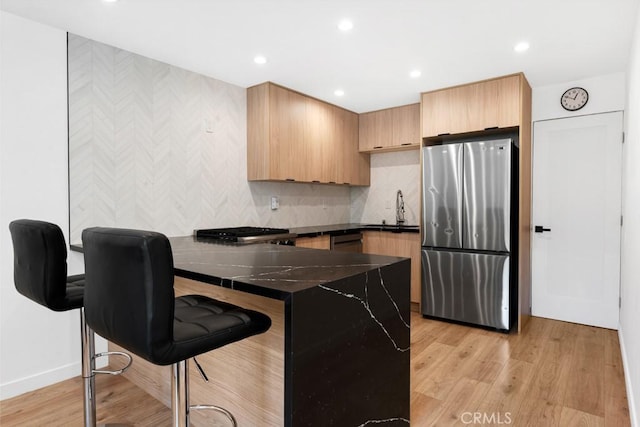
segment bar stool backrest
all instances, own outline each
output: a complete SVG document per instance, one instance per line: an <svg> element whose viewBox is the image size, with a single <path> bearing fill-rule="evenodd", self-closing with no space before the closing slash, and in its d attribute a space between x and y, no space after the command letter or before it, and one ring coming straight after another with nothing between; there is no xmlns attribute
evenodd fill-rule
<svg viewBox="0 0 640 427"><path fill-rule="evenodd" d="M170 243L166 236L157 232L111 228L90 228L83 231L82 235L85 264L86 285L85 290L85 312L87 323L99 335L152 362L163 359L163 354L169 351L173 343L173 331L175 298L173 286L174 280L173 258Z"/></svg>
<svg viewBox="0 0 640 427"><path fill-rule="evenodd" d="M26 219L20 219L11 222L9 226L13 244L14 256L14 283L18 292L30 299L54 311L64 311L82 306L82 299L79 300L79 304L70 305L66 297L67 279L67 250L62 230L56 225L48 222Z"/></svg>

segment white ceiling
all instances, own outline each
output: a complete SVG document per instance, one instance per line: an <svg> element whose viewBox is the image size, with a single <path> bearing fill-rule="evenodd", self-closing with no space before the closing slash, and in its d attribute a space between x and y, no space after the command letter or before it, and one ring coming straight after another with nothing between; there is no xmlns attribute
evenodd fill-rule
<svg viewBox="0 0 640 427"><path fill-rule="evenodd" d="M420 92L522 71L534 87L626 70L632 35L636 22L639 0L123 0L108 4L100 0L0 0L0 9L80 35L244 87L271 81L358 112L418 102ZM346 34L338 30L337 25L343 17L353 20L354 28ZM526 53L514 53L513 46L522 39L532 46ZM260 67L253 63L256 54L266 55L268 62ZM421 78L410 79L409 72L414 69L422 70ZM345 91L344 97L336 97L333 91L339 88Z"/></svg>

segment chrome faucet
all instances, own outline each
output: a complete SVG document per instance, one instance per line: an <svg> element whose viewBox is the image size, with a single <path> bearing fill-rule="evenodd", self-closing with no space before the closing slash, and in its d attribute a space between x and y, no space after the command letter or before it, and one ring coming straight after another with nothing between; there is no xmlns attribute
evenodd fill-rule
<svg viewBox="0 0 640 427"><path fill-rule="evenodd" d="M396 196L396 221L397 225L401 225L405 223L405 219L404 214L405 213L403 195L401 190L398 190Z"/></svg>

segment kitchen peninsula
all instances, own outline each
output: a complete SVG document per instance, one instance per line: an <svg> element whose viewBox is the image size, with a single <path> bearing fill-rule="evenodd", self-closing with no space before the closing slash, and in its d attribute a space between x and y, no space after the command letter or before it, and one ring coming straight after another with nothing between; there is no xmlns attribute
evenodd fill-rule
<svg viewBox="0 0 640 427"><path fill-rule="evenodd" d="M190 374L191 404L219 404L234 413L240 425L283 426L357 426L370 425L401 426L409 424L410 327L409 323L410 259L364 254L344 253L269 244L240 245L197 241L192 237L171 238L176 276L176 295L198 293L264 312L272 318L272 327L267 333L229 345L197 357L209 378L208 384L200 378L193 364ZM157 367L136 357L132 368L125 375L144 390L169 405L170 372L168 367ZM196 425L206 417L206 411L195 411L191 418Z"/></svg>

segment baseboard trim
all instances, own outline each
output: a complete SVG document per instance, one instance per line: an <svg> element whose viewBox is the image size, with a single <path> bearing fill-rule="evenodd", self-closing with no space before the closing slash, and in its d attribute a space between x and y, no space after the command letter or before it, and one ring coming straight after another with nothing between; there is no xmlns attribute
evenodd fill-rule
<svg viewBox="0 0 640 427"><path fill-rule="evenodd" d="M631 427L640 427L638 423L639 422L638 418L637 409L635 405L634 393L630 374L628 366L629 366L625 345L623 336L623 332L622 325L619 325L618 329L618 333L620 345L621 354L623 363L623 369L624 373L627 397L630 415Z"/></svg>
<svg viewBox="0 0 640 427"><path fill-rule="evenodd" d="M49 370L4 383L0 384L0 400L2 400L17 396L44 387L81 375L81 361L80 360ZM98 353L107 351L107 342L102 337L95 335L95 351ZM108 357L96 358L96 368L102 368L108 365Z"/></svg>
<svg viewBox="0 0 640 427"><path fill-rule="evenodd" d="M81 371L81 366L80 362L75 362L70 364L29 376L5 383L0 384L0 400L8 399L52 384L80 375Z"/></svg>

